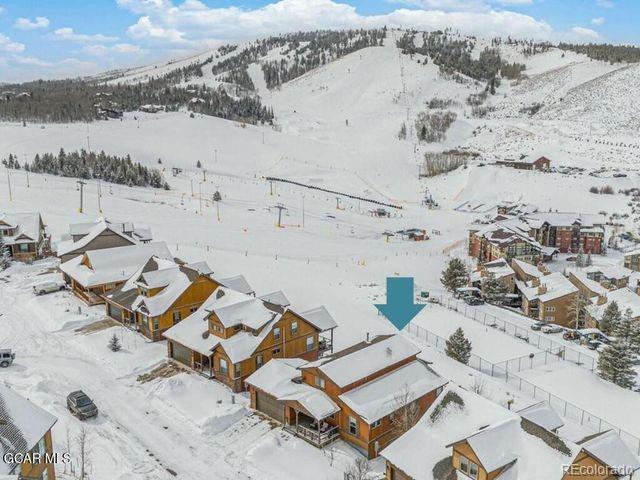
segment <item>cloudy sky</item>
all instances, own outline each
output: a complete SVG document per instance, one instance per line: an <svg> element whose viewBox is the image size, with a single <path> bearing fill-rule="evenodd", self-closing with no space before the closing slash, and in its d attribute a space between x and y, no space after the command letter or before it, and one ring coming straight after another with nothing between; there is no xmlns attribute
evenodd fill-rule
<svg viewBox="0 0 640 480"><path fill-rule="evenodd" d="M138 65L177 57L209 48L224 42L302 29L361 27L386 25L432 29L449 27L484 36L511 36L557 41L639 43L640 0L89 0L0 0L0 82L89 74L114 68Z"/></svg>

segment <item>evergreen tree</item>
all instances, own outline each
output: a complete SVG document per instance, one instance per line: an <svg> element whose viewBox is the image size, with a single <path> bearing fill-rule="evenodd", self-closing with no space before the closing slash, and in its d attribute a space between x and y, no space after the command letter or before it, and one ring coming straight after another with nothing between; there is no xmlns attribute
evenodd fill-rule
<svg viewBox="0 0 640 480"><path fill-rule="evenodd" d="M576 257L575 262L575 266L579 268L583 268L585 266L585 262L584 255L582 247L581 246Z"/></svg>
<svg viewBox="0 0 640 480"><path fill-rule="evenodd" d="M616 301L611 301L604 311L601 319L599 323L599 328L604 334L610 335L616 328L622 317L620 310Z"/></svg>
<svg viewBox="0 0 640 480"><path fill-rule="evenodd" d="M0 271L6 269L10 264L10 256L9 247L6 245L2 236L0 236Z"/></svg>
<svg viewBox="0 0 640 480"><path fill-rule="evenodd" d="M625 315L618 323L613 333L614 337L611 341L600 354L598 360L598 373L601 378L612 382L624 388L630 388L634 387L636 374L634 367L634 359L636 358L638 346L636 342L638 333L637 321L630 318L630 314L625 313Z"/></svg>
<svg viewBox="0 0 640 480"><path fill-rule="evenodd" d="M202 166L200 159L199 161L198 159L196 167L199 168L199 169L203 167Z"/></svg>
<svg viewBox="0 0 640 480"><path fill-rule="evenodd" d="M108 344L108 348L113 352L117 352L121 350L121 347L120 342L115 333L114 333L111 338Z"/></svg>
<svg viewBox="0 0 640 480"><path fill-rule="evenodd" d="M213 195L213 201L218 202L222 199L220 192L216 190L216 191Z"/></svg>
<svg viewBox="0 0 640 480"><path fill-rule="evenodd" d="M506 287L503 282L492 274L484 278L481 285L481 289L487 300L491 303L499 302L509 290Z"/></svg>
<svg viewBox="0 0 640 480"><path fill-rule="evenodd" d="M469 274L466 266L462 260L458 258L454 258L449 261L447 267L443 271L441 277L441 282L450 292L466 285L469 280Z"/></svg>
<svg viewBox="0 0 640 480"><path fill-rule="evenodd" d="M469 340L465 336L463 330L459 327L446 341L446 346L445 351L448 356L466 365L469 361L471 354L472 346Z"/></svg>
<svg viewBox="0 0 640 480"><path fill-rule="evenodd" d="M628 344L632 354L636 355L640 355L640 320L633 318L633 312L630 308L626 309L622 318L618 323L613 331L613 334L616 339L624 341Z"/></svg>

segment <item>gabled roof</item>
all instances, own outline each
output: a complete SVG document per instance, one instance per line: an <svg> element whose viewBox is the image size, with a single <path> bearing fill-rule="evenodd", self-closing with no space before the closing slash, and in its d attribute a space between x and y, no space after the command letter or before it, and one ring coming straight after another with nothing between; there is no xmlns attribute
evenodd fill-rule
<svg viewBox="0 0 640 480"><path fill-rule="evenodd" d="M30 451L45 435L57 421L55 417L16 393L8 387L0 383L0 417L3 421L0 425L0 451L2 459L6 453L17 453L24 454ZM8 474L16 465L0 461L0 474Z"/></svg>
<svg viewBox="0 0 640 480"><path fill-rule="evenodd" d="M300 376L300 367L306 362L301 359L272 359L246 379L246 383L272 396L281 401L294 401L300 404L308 414L317 420L321 420L339 411L338 407L325 392L304 383L299 383L292 381Z"/></svg>
<svg viewBox="0 0 640 480"><path fill-rule="evenodd" d="M330 330L337 327L337 324L333 317L329 312L324 306L321 306L316 308L302 312L299 315L317 328L322 332Z"/></svg>
<svg viewBox="0 0 640 480"><path fill-rule="evenodd" d="M249 295L224 287L219 287L207 300L203 305L204 310L208 313L214 313L225 328L232 327L238 325L244 325L254 330L258 329L273 319L277 314L282 313L282 310L278 311L272 310L267 307L264 301Z"/></svg>
<svg viewBox="0 0 640 480"><path fill-rule="evenodd" d="M60 269L84 287L90 287L109 283L126 281L152 257L156 257L167 260L172 260L172 256L165 242L153 242L155 243L133 245L97 250L87 251L84 255L75 257L60 265ZM88 262L89 266L84 264Z"/></svg>
<svg viewBox="0 0 640 480"><path fill-rule="evenodd" d="M446 384L447 380L440 376L420 360L416 360L339 396L344 403L364 420L370 424L386 416Z"/></svg>
<svg viewBox="0 0 640 480"><path fill-rule="evenodd" d="M525 274L535 278L539 278L544 276L544 273L539 270L536 266L524 261L516 259L512 259L513 264L525 273Z"/></svg>
<svg viewBox="0 0 640 480"><path fill-rule="evenodd" d="M283 307L287 307L291 305L291 302L281 290L273 292L260 296L259 298L269 303Z"/></svg>
<svg viewBox="0 0 640 480"><path fill-rule="evenodd" d="M417 355L421 350L414 344L399 334L387 336L380 336L375 338L370 342L362 342L342 351L307 364L304 368L317 368L339 387L343 388L397 363Z"/></svg>
<svg viewBox="0 0 640 480"><path fill-rule="evenodd" d="M572 283L560 272L555 272L540 278L540 286L546 287L546 292L540 293L540 287L534 286L533 281L525 282L516 281L516 286L529 301L537 299L541 302L546 302L578 292L578 288Z"/></svg>
<svg viewBox="0 0 640 480"><path fill-rule="evenodd" d="M235 276L229 277L219 280L220 283L225 286L238 292L248 295L253 295L255 292L249 283L243 275L237 275Z"/></svg>
<svg viewBox="0 0 640 480"><path fill-rule="evenodd" d="M614 431L610 430L589 437L578 443L581 448L591 456L608 466L626 475L640 469L640 461L637 456L632 453L627 446Z"/></svg>
<svg viewBox="0 0 640 480"><path fill-rule="evenodd" d="M4 243L8 245L36 242L40 239L40 235L41 217L39 213L0 213L0 222L2 222L17 230L14 236L3 236Z"/></svg>
<svg viewBox="0 0 640 480"><path fill-rule="evenodd" d="M96 223L87 233L84 237L75 242L71 239L58 243L57 254L59 256L66 255L85 248L102 233L107 231L119 236L133 245L138 244L137 240L127 235L117 228L109 224L103 220Z"/></svg>
<svg viewBox="0 0 640 480"><path fill-rule="evenodd" d="M554 431L564 426L564 422L547 401L540 401L518 411L517 412L520 416L545 429L550 431Z"/></svg>
<svg viewBox="0 0 640 480"><path fill-rule="evenodd" d="M640 317L640 296L633 291L626 287L619 289L607 292L606 297L607 302L599 306L596 298L593 299L592 304L587 306L587 310L591 316L598 320L600 320L609 304L614 301L616 302L621 313L624 315L627 309L630 309L632 313L632 318Z"/></svg>

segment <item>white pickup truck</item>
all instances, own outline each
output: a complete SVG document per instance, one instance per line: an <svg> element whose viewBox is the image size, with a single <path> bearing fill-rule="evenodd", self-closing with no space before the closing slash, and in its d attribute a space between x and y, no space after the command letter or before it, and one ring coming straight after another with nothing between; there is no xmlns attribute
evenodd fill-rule
<svg viewBox="0 0 640 480"><path fill-rule="evenodd" d="M46 294L64 290L67 288L65 282L61 280L56 280L54 281L49 281L33 286L33 290L36 295L44 295Z"/></svg>

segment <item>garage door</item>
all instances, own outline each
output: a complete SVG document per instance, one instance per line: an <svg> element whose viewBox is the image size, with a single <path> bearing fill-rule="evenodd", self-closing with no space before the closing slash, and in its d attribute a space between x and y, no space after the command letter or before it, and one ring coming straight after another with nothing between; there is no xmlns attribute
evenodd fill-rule
<svg viewBox="0 0 640 480"><path fill-rule="evenodd" d="M273 397L260 391L256 391L256 409L262 412L268 416L284 424L284 404Z"/></svg>
<svg viewBox="0 0 640 480"><path fill-rule="evenodd" d="M181 363L187 366L191 367L191 351L187 348L177 343L172 342L172 358Z"/></svg>
<svg viewBox="0 0 640 480"><path fill-rule="evenodd" d="M118 307L114 305L110 304L108 304L108 315L112 318L116 320L121 322L122 320L122 310Z"/></svg>

